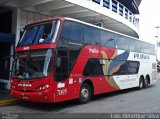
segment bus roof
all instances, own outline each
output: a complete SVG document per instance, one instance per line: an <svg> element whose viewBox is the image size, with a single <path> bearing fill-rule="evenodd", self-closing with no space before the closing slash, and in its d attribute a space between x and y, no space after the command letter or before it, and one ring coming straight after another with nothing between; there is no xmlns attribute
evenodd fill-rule
<svg viewBox="0 0 160 119"><path fill-rule="evenodd" d="M154 44L147 42L141 40L137 38L124 34L118 32L105 28L98 26L97 26L93 24L82 21L76 19L65 17L63 17L67 20L74 21L80 23L88 25L93 27L107 31L120 35L130 38L141 41L147 43L154 45Z"/></svg>
<svg viewBox="0 0 160 119"><path fill-rule="evenodd" d="M66 18L62 17L55 17L53 18L48 18L40 20L33 22L29 23L27 26L33 25L45 22L56 20L62 19L62 20Z"/></svg>

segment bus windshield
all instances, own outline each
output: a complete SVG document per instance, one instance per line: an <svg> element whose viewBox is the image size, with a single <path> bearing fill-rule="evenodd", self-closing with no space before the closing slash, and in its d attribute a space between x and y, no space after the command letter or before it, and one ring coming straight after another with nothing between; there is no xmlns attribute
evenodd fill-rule
<svg viewBox="0 0 160 119"><path fill-rule="evenodd" d="M13 77L15 77L21 79L27 79L40 78L45 77L49 75L51 71L51 60L53 52L53 50L51 49L42 49L44 50L27 51L20 52L16 54L16 57L13 65L12 76Z"/></svg>
<svg viewBox="0 0 160 119"><path fill-rule="evenodd" d="M35 44L46 43L50 43L52 40L53 35L54 35L57 23L57 21L49 21L51 22L47 22L43 23L30 26L28 26L25 30L19 43L18 46L23 46Z"/></svg>

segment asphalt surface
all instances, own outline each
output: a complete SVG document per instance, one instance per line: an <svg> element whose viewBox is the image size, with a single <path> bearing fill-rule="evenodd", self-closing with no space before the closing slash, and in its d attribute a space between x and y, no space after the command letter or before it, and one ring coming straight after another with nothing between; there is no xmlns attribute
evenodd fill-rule
<svg viewBox="0 0 160 119"><path fill-rule="evenodd" d="M26 114L27 112L27 115L31 113L35 116L45 117L49 117L54 114L58 114L62 117L67 116L64 114L72 113L73 115L71 116L77 116L73 114L82 114L78 116L88 115L87 114L91 115L95 117L96 115L93 114L101 114L101 117L106 115L103 114L110 113L160 113L160 82L159 80L156 84L145 89L139 90L135 88L111 93L101 94L103 95L94 96L90 102L86 104L79 104L74 100L61 103L53 104L43 104L37 103L23 102L19 102L15 105L10 106L0 107L0 113L5 113L3 114L10 113L21 113ZM159 78L160 80L160 75Z"/></svg>

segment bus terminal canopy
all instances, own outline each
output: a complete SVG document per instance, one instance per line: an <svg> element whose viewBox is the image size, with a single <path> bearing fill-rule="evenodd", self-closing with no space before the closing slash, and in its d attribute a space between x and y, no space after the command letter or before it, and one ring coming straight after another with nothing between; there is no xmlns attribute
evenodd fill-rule
<svg viewBox="0 0 160 119"><path fill-rule="evenodd" d="M126 0L127 2L126 6L122 6L122 0L110 0L112 3L107 2L108 0L97 0L1 0L0 2L0 6L4 5L5 6L17 8L23 11L27 11L27 13L33 13L32 15L27 15L26 14L26 19L21 17L25 22L28 16L30 19L33 15L34 19L37 15L36 14L46 15L48 17L68 17L80 20L94 24L103 26L104 27L111 30L125 34L138 38L139 38L138 31L138 25L139 21L134 15L139 13L137 9L138 9L138 4L135 8L131 5L134 0ZM22 13L22 16L25 16L25 14ZM23 23L22 23L22 24L26 25ZM127 7L128 4L128 9Z"/></svg>

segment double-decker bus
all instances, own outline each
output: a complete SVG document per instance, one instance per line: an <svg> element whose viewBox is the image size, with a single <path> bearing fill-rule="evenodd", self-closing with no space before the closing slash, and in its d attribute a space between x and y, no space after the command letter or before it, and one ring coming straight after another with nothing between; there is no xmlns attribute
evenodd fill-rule
<svg viewBox="0 0 160 119"><path fill-rule="evenodd" d="M70 18L61 17L59 18L51 18L33 23L26 26L24 33L16 48L15 56L15 60L13 64L11 83L11 96L19 100L47 103L58 102L74 99L78 99L82 103L86 103L90 101L92 95L121 90L134 87L145 88L149 85L156 83L156 75L157 71L156 62L155 49L154 45L141 41L135 38L111 31L94 25Z"/></svg>

